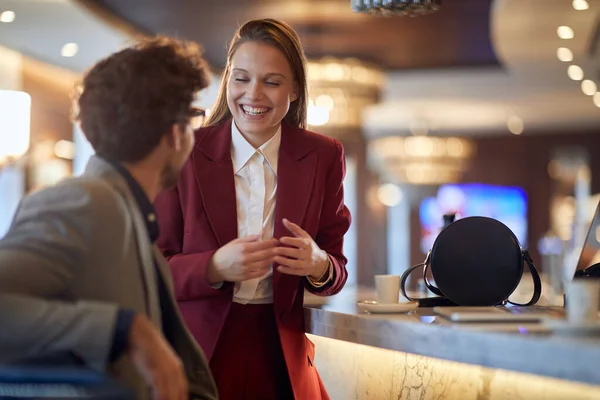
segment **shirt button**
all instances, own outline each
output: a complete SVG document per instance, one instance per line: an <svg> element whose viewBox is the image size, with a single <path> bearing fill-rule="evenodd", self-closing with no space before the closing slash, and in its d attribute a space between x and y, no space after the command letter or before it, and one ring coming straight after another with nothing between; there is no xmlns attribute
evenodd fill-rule
<svg viewBox="0 0 600 400"><path fill-rule="evenodd" d="M150 222L155 222L156 220L156 215L153 213L151 213L147 215L147 221Z"/></svg>

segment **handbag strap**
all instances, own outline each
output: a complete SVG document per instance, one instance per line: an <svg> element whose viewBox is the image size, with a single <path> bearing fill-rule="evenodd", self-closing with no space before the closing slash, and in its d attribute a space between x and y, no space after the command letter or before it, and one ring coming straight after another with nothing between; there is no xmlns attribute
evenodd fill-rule
<svg viewBox="0 0 600 400"><path fill-rule="evenodd" d="M442 293L437 288L430 284L427 278L427 270L430 263L430 259L431 251L429 251L424 262L413 266L409 268L402 274L400 288L402 295L406 298L411 301L416 301L422 298L409 297L406 291L406 282L411 273L417 269L424 267L423 275L426 286L431 292L441 297L444 297Z"/></svg>
<svg viewBox="0 0 600 400"><path fill-rule="evenodd" d="M409 300L412 301L416 301L420 299L418 298L414 298L409 296L407 293L405 288L406 282L408 278L413 271L426 265L425 263L421 263L411 267L404 271L404 272L401 277L400 289L403 296Z"/></svg>
<svg viewBox="0 0 600 400"><path fill-rule="evenodd" d="M429 261L425 266L424 271L424 281L426 286L428 290L437 295L441 297L445 297L443 293L437 288L430 283L428 277L427 278L427 273L430 263Z"/></svg>
<svg viewBox="0 0 600 400"><path fill-rule="evenodd" d="M540 277L537 271L532 259L527 250L523 249L521 252L523 258L527 264L532 276L534 284L534 292L529 302L525 303L519 303L508 301L511 304L519 306L530 306L536 304L539 299L541 295L542 286Z"/></svg>

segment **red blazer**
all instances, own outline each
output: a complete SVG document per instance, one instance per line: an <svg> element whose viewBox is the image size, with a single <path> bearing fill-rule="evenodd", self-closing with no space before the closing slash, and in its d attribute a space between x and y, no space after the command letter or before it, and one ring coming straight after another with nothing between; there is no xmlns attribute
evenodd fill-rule
<svg viewBox="0 0 600 400"><path fill-rule="evenodd" d="M305 335L303 296L304 287L318 295L326 296L338 293L347 280L346 259L342 253L343 237L350 225L350 214L343 201L343 180L345 173L345 159L343 147L337 140L305 130L283 124L278 163L274 237L292 236L282 224L283 217L298 224L313 237L317 244L331 256L334 269L334 281L317 291L311 287L305 278L282 274L273 268L274 307L283 351L296 399L316 399L327 398L313 365L314 346ZM230 154L231 146L231 122L217 126L199 129L196 133L196 145L181 174L177 187L161 194L155 202L161 233L158 243L171 267L177 300L190 330L209 358L211 358L233 298L233 283L227 283L220 289L211 288L206 277L207 263L216 250L237 237L237 216L233 166Z"/></svg>

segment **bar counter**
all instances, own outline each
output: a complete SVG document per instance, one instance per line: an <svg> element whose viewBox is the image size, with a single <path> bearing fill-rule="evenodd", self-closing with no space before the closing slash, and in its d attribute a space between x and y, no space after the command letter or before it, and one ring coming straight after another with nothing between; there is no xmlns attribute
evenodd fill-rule
<svg viewBox="0 0 600 400"><path fill-rule="evenodd" d="M368 314L361 312L348 295L325 304L305 307L307 337L316 344L316 366L333 400L356 399L527 399L600 399L600 337L556 335L538 325L494 324L452 324L432 313L431 309L421 309L405 314Z"/></svg>

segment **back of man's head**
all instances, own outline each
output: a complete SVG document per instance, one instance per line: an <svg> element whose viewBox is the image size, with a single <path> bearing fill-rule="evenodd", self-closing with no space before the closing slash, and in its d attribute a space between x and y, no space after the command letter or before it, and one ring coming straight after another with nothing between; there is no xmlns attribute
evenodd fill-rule
<svg viewBox="0 0 600 400"><path fill-rule="evenodd" d="M75 107L75 118L80 124L85 135L98 155L114 161L133 163L140 161L150 154L159 144L162 137L169 132L174 124L185 126L193 115L191 105L198 91L207 87L209 82L209 72L198 45L194 43L165 37L157 37L143 40L102 60L89 70L83 79L77 95Z"/></svg>

